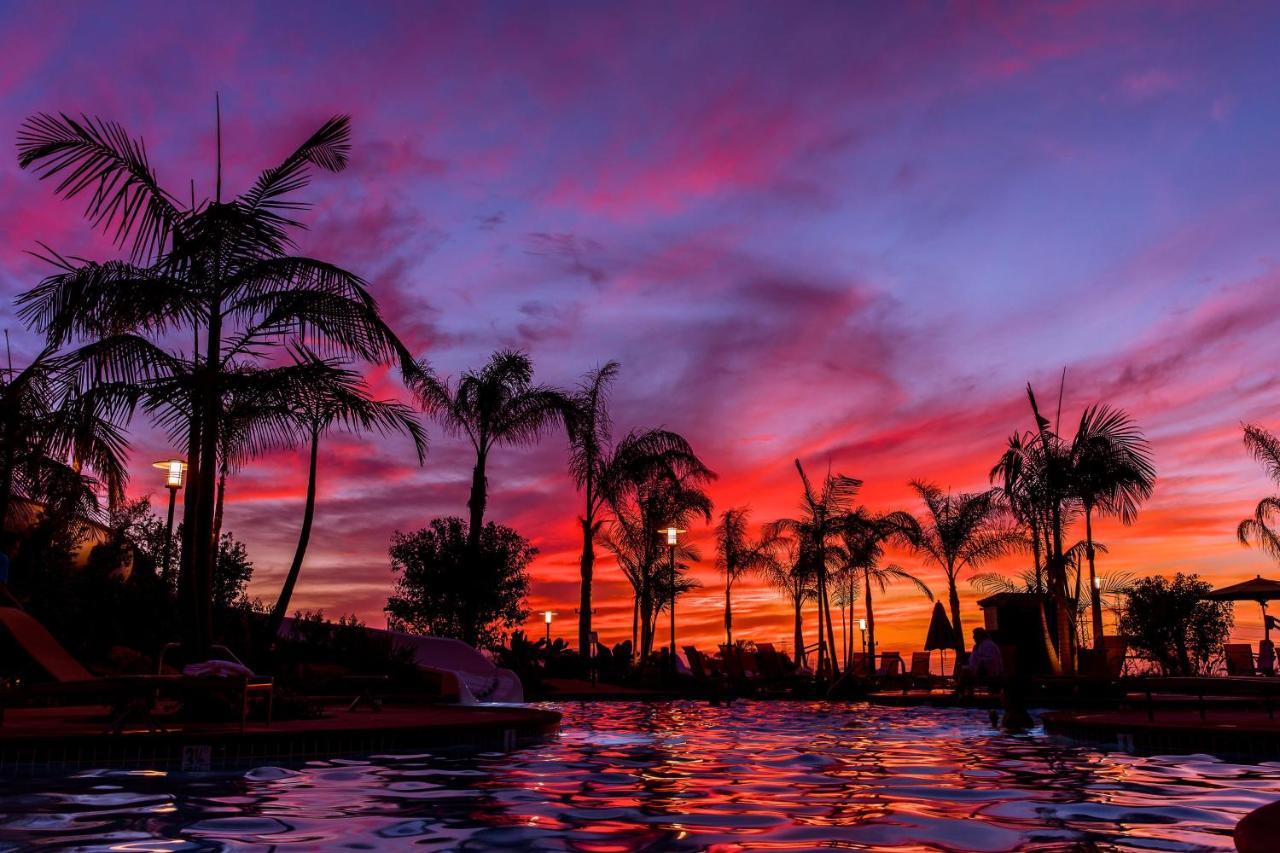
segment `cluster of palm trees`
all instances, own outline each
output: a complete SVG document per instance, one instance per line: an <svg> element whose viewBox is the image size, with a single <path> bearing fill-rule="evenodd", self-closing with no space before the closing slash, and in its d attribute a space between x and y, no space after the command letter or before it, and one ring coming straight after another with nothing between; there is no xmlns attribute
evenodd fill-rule
<svg viewBox="0 0 1280 853"><path fill-rule="evenodd" d="M297 197L316 171L344 170L351 148L349 117L334 116L239 196L223 194L220 118L212 196L172 194L161 185L142 145L116 123L88 117L41 114L26 120L19 132L19 165L52 182L59 197L84 200L88 221L114 238L126 257L102 263L43 252L54 272L18 299L21 318L47 342L29 366L0 373L0 518L7 518L14 495L43 501L70 494L83 516L100 512L98 494L105 484L111 505L123 495L129 447L122 426L141 410L188 452L178 590L189 644L200 648L211 641L213 565L229 474L255 455L302 444L309 451L309 475L297 549L270 616L275 627L285 615L302 567L314 518L321 437L335 427L408 435L421 463L428 443L411 405L375 398L358 370L359 364L394 365L420 408L453 434L467 437L475 452L469 506L468 548L477 551L487 503L486 462L497 446L535 443L551 426L564 426L571 443L570 473L584 493L582 644L589 639L594 544L609 524L607 542L621 553L637 542L632 577L648 626L662 597L660 568L640 534L711 508L702 486L714 476L680 435L661 429L632 432L614 443L606 399L620 367L612 362L594 371L572 392L533 383L533 365L525 353L502 350L455 382L438 377L414 356L383 319L364 281L332 263L295 254L292 236L307 205Z"/></svg>
<svg viewBox="0 0 1280 853"><path fill-rule="evenodd" d="M569 441L569 473L583 496L579 649L590 648L596 544L612 552L633 590L633 650L643 658L652 652L662 611L673 620L677 596L697 586L687 573L698 552L685 542L666 548L657 531L713 519L707 486L716 477L681 435L658 427L614 437L608 395L620 369L615 361L591 371L570 391L534 383L531 359L523 352L501 351L454 381L437 376L390 330L363 280L334 264L296 254L292 236L307 205L297 197L316 172L345 169L350 150L350 121L334 116L239 196L223 194L220 129L213 192L207 197L171 193L160 185L142 144L111 121L42 113L24 122L18 136L19 165L52 182L59 197L84 201L88 220L116 240L125 257L101 263L43 251L54 272L19 298L20 315L46 346L26 367L0 372L0 518L8 518L15 494L37 500L68 500L89 515L104 488L112 502L123 494L128 448L122 425L141 410L188 452L178 591L190 644L210 643L213 567L228 479L246 459L283 447L306 446L310 472L296 553L271 613L275 625L284 617L303 564L314 518L320 441L332 428L405 434L423 460L427 438L412 405L376 398L358 370L363 364L394 365L421 410L470 443L475 453L469 501L468 548L478 551L487 502L487 464L496 447L532 444L559 427ZM799 514L767 523L753 537L747 508L729 508L716 523L717 564L725 578L725 641L733 643L732 596L735 583L750 573L768 578L793 606L797 657L806 659L802 609L816 604L818 670L837 674L834 610L850 620L860 592L874 652L873 591L902 580L933 597L921 581L885 556L896 545L938 568L946 579L953 627L961 644L959 576L1015 551L1029 548L1033 562L1021 587L1040 594L1055 614L1056 635L1045 637L1054 665L1068 671L1077 649L1083 584L1100 591L1093 522L1105 514L1129 524L1152 489L1155 475L1146 439L1124 412L1101 404L1087 408L1069 439L1042 415L1028 387L1035 428L1014 434L991 473L994 489L956 494L925 482L911 483L926 512L918 519L906 512L875 513L855 503L860 481L830 472L816 485L796 460L802 488ZM1240 536L1261 536L1273 507L1268 505ZM1084 528L1080 544L1068 544L1068 531L1079 520ZM1008 579L978 574L977 584L1008 586ZM1092 635L1097 643L1102 629L1094 596Z"/></svg>

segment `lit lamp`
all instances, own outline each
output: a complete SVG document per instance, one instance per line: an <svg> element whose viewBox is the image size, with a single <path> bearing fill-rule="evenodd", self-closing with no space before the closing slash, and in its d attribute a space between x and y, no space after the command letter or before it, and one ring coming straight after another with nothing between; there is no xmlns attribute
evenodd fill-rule
<svg viewBox="0 0 1280 853"><path fill-rule="evenodd" d="M551 641L551 631L552 619L555 614L553 611L548 610L544 612L544 619L546 627L546 639L549 649Z"/></svg>
<svg viewBox="0 0 1280 853"><path fill-rule="evenodd" d="M171 548L174 520L176 497L178 491L183 485L187 465L182 459L170 459L153 463L153 467L165 471L165 478L164 485L169 491L167 522L167 533L163 553L163 570L166 574L170 567Z"/></svg>
<svg viewBox="0 0 1280 853"><path fill-rule="evenodd" d="M670 667L673 678L677 672L676 657L676 622L675 615L676 593L676 549L678 542L678 536L685 531L672 525L659 529L660 533L665 534L665 540L669 550L669 566L671 574L670 589Z"/></svg>
<svg viewBox="0 0 1280 853"><path fill-rule="evenodd" d="M1093 643L1095 651L1103 649L1103 626L1101 600L1101 578L1094 574L1091 579L1091 598L1092 622L1094 638Z"/></svg>
<svg viewBox="0 0 1280 853"><path fill-rule="evenodd" d="M858 618L858 626L861 633L861 641L864 665L869 667L869 671L874 670L873 662L868 662L866 657L867 653L867 638L866 634L867 628L867 620L864 618Z"/></svg>

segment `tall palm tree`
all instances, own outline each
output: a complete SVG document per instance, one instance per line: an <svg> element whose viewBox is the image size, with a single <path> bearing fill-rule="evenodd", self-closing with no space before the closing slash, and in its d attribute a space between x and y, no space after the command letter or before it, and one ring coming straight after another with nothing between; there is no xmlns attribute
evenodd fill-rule
<svg viewBox="0 0 1280 853"><path fill-rule="evenodd" d="M926 584L897 564L882 565L887 544L896 540L910 542L910 533L916 529L914 520L909 514L902 512L874 514L861 510L847 516L841 532L842 548L841 555L845 569L856 579L853 585L862 589L867 623L867 650L873 661L876 653L875 624L873 605L873 586L885 593L890 582L907 581L931 601L934 597Z"/></svg>
<svg viewBox="0 0 1280 853"><path fill-rule="evenodd" d="M309 442L308 480L302 521L294 557L269 619L268 637L275 637L284 618L305 557L314 518L318 464L318 450L321 437L334 427L343 427L351 431L374 431L383 436L396 433L406 434L412 441L420 465L425 459L426 435L410 407L397 401L374 399L367 384L359 374L331 360L322 359L310 352L300 352L297 357L315 368L316 379L293 400L293 417Z"/></svg>
<svg viewBox="0 0 1280 853"><path fill-rule="evenodd" d="M211 642L215 497L226 398L231 377L246 366L266 360L275 346L292 341L308 344L325 354L398 365L409 376L421 369L382 318L364 282L354 274L323 261L292 254L291 232L302 226L297 216L307 205L296 197L317 169L336 172L346 167L350 148L350 120L344 115L328 120L278 165L265 170L247 191L228 200L222 190L220 121L213 197L169 193L160 185L141 141L132 139L119 124L95 118L40 114L25 120L18 133L18 165L56 183L56 193L63 198L87 197L86 217L127 249L127 259L99 263L46 254L56 271L19 300L22 317L56 347L78 340L92 344L99 359L93 369L114 384L156 380L176 365L158 341L176 338L192 341L186 438L188 473L184 510L180 589L187 640L199 653Z"/></svg>
<svg viewBox="0 0 1280 853"><path fill-rule="evenodd" d="M1023 547L1025 540L1019 531L1005 523L1004 511L994 490L975 493L944 492L935 484L913 480L910 485L925 505L926 515L923 522L909 516L901 516L900 535L916 553L942 570L947 581L952 624L956 634L957 652L965 651L957 583L958 574L966 568L975 568Z"/></svg>
<svg viewBox="0 0 1280 853"><path fill-rule="evenodd" d="M778 540L779 551L773 563L767 567L765 575L767 582L786 597L793 609L793 640L795 651L795 660L798 666L807 666L807 656L803 630L803 605L816 596L815 572L811 556L807 556L799 540L791 536L782 536Z"/></svg>
<svg viewBox="0 0 1280 853"><path fill-rule="evenodd" d="M852 503L862 481L844 475L828 472L820 489L815 489L797 458L794 462L802 483L801 515L795 518L784 518L773 522L769 529L769 536L788 535L800 540L802 549L808 548L813 560L818 608L818 672L823 674L828 666L834 679L839 675L828 585L828 570L837 564L829 547L836 541L846 517L852 510Z"/></svg>
<svg viewBox="0 0 1280 853"><path fill-rule="evenodd" d="M611 361L587 374L570 397L571 408L568 420L570 446L569 471L584 498L583 514L579 518L583 540L580 567L579 649L590 649L595 542L610 514L610 509L627 490L644 481L650 472L665 470L693 470L703 466L684 437L662 428L630 432L615 444L612 437L612 423L608 407L608 391L620 368L617 362Z"/></svg>
<svg viewBox="0 0 1280 853"><path fill-rule="evenodd" d="M731 593L734 583L744 575L768 572L775 562L774 552L778 539L765 530L759 537L753 538L748 534L749 510L745 507L726 510L722 515L715 529L717 548L717 567L725 577L725 597L724 620L726 644L733 646Z"/></svg>
<svg viewBox="0 0 1280 853"><path fill-rule="evenodd" d="M476 455L468 504L469 510L468 549L473 555L478 553L487 500L486 466L490 454L496 446L533 445L556 423L564 424L573 418L572 403L563 392L550 386L533 384L533 366L528 354L513 350L501 350L494 353L481 369L464 372L455 385L426 372L414 387L425 411L437 419L450 434L467 436Z"/></svg>
<svg viewBox="0 0 1280 853"><path fill-rule="evenodd" d="M1255 545L1270 555L1273 559L1280 560L1280 534L1274 524L1274 518L1280 511L1280 494L1263 498L1257 503L1253 516L1242 520L1237 527L1238 540L1244 545ZM1261 426L1250 424L1244 426L1244 442L1249 454L1262 464L1269 478L1280 488L1280 439Z"/></svg>
<svg viewBox="0 0 1280 853"><path fill-rule="evenodd" d="M638 600L635 610L640 623L639 656L643 660L652 652L655 618L673 592L679 594L679 571L673 576L670 571L668 550L659 540L658 529L670 525L684 527L699 517L710 523L713 505L704 487L717 476L694 456L674 464L655 466L614 493L611 505L612 525L606 540L607 547L619 556L619 563L632 581ZM677 548L677 562L697 560L697 552L686 541Z"/></svg>
<svg viewBox="0 0 1280 853"><path fill-rule="evenodd" d="M1088 563L1090 590L1094 588L1097 579L1092 521L1095 511L1116 517L1127 527L1136 520L1138 508L1153 492L1156 475L1149 444L1142 432L1125 411L1102 405L1094 405L1085 409L1071 445L1071 474L1072 488L1080 502L1085 522L1085 550ZM1101 648L1102 637L1101 597L1090 594L1094 648Z"/></svg>

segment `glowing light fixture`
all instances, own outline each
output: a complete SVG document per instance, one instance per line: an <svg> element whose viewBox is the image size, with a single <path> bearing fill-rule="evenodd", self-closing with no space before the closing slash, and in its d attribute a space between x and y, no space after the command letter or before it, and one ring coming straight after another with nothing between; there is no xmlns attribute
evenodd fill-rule
<svg viewBox="0 0 1280 853"><path fill-rule="evenodd" d="M153 463L153 467L165 471L165 487L171 489L178 489L182 487L187 466L183 460L177 459L169 459Z"/></svg>
<svg viewBox="0 0 1280 853"><path fill-rule="evenodd" d="M687 531L677 528L673 526L669 526L664 528L660 528L658 532L665 534L667 544L671 546L678 544L678 535Z"/></svg>
<svg viewBox="0 0 1280 853"><path fill-rule="evenodd" d="M858 621L859 630L864 631L867 629L867 620L864 618L860 618Z"/></svg>

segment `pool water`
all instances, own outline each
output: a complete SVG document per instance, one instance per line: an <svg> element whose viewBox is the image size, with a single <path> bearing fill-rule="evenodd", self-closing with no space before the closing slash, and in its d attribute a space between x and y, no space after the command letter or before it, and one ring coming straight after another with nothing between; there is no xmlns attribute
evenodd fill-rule
<svg viewBox="0 0 1280 853"><path fill-rule="evenodd" d="M565 704L561 735L508 754L375 756L363 761L335 760L291 768L262 767L231 775L98 772L57 780L0 782L0 850L39 845L81 850L290 849L557 850L802 850L818 848L985 851L1037 850L1230 850L1232 826L1249 810L1280 798L1280 764L1234 765L1205 756L1139 757L1054 742L1038 732L1010 736L991 728L983 712L819 703L738 702L727 708L692 702Z"/></svg>

